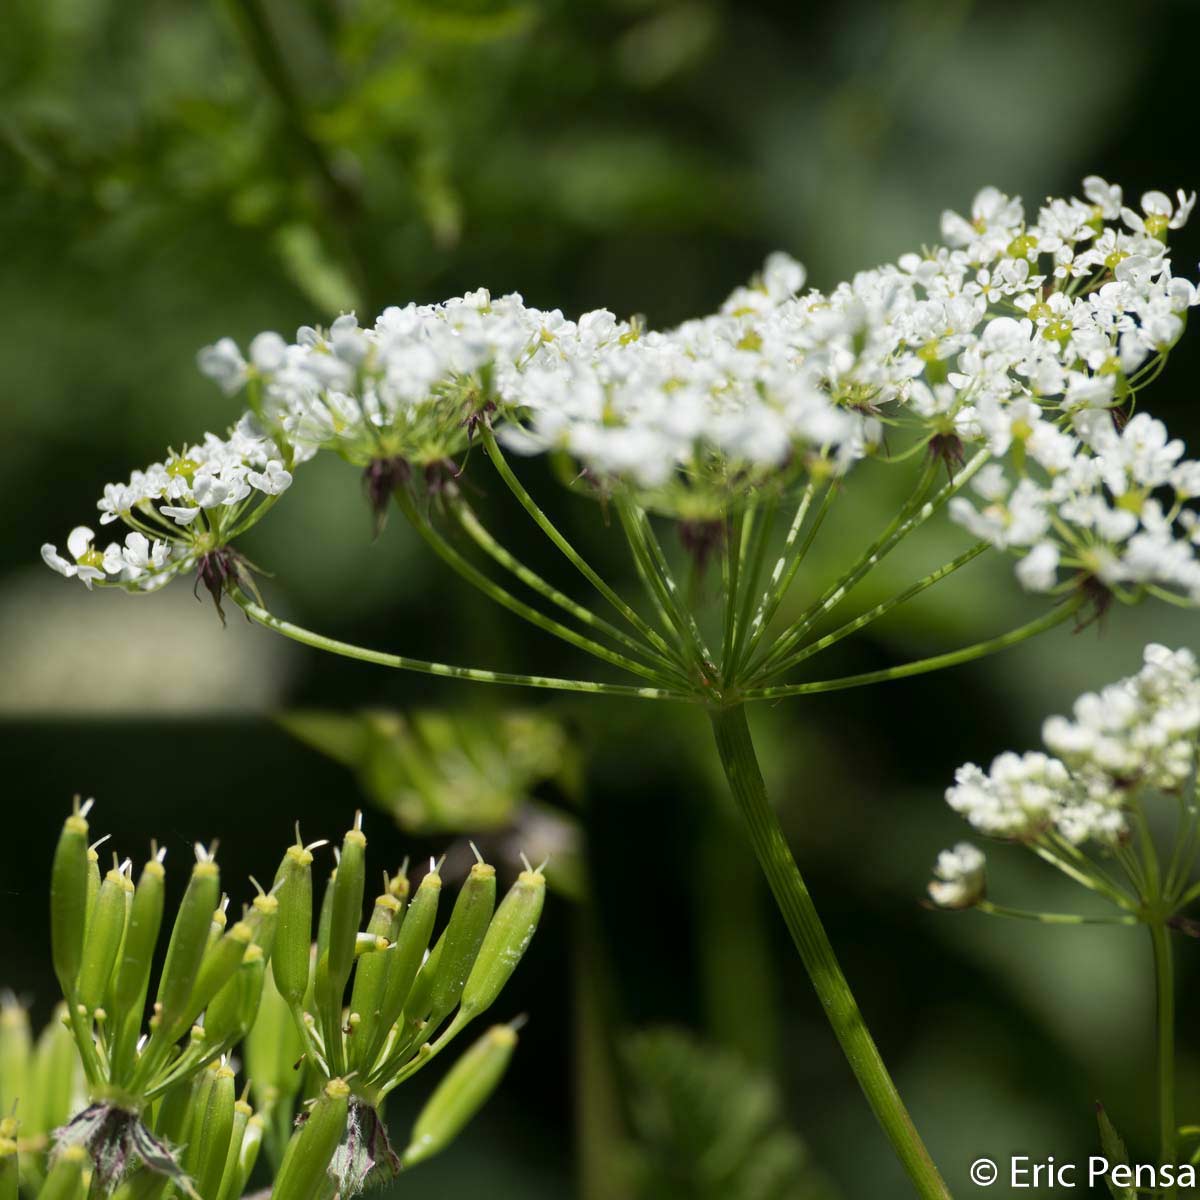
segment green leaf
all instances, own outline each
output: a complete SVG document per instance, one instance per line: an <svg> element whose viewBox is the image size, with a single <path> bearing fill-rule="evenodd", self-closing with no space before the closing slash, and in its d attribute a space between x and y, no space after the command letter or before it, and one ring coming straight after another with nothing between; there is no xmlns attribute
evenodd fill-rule
<svg viewBox="0 0 1200 1200"><path fill-rule="evenodd" d="M1128 1164L1129 1159L1126 1145L1113 1125L1101 1103L1097 1102L1096 1109L1102 1150L1110 1165ZM1136 1200L1136 1190L1131 1186L1117 1186L1109 1179L1105 1180L1114 1200Z"/></svg>
<svg viewBox="0 0 1200 1200"><path fill-rule="evenodd" d="M785 1125L777 1095L770 1081L749 1067L740 1055L715 1047L677 1029L642 1031L624 1039L621 1050L628 1083L630 1122L636 1139L631 1152L634 1195L643 1200L828 1200L835 1194L822 1174L812 1165L804 1142Z"/></svg>

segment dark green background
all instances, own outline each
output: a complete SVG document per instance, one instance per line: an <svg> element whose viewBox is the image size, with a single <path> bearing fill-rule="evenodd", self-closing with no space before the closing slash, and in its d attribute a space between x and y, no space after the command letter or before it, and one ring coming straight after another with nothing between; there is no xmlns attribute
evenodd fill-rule
<svg viewBox="0 0 1200 1200"><path fill-rule="evenodd" d="M136 854L152 832L169 844L177 882L192 839L220 837L227 880L270 873L297 814L314 835L337 835L362 800L350 778L272 726L275 707L483 703L476 691L303 653L233 619L225 632L182 582L157 599L87 595L38 566L38 546L92 517L101 485L237 414L192 365L200 344L415 299L433 301L481 285L570 313L602 305L664 324L709 309L778 246L805 260L818 287L938 237L938 216L990 182L1035 203L1094 171L1139 192L1200 185L1194 134L1195 4L851 2L821 7L697 0L265 2L259 5L9 0L0 50L0 393L4 422L0 450L0 701L6 820L0 846L0 975L44 1014L51 1001L43 873L56 827L73 791L98 797L97 827ZM1083 690L1135 669L1146 639L1196 645L1194 618L1148 605L950 674L772 707L754 715L775 797L866 1014L952 1187L969 1195L965 1168L978 1153L1085 1157L1093 1148L1092 1102L1100 1098L1143 1157L1153 1147L1149 950L1135 931L1020 928L918 907L933 854L964 831L940 799L957 763L1035 744L1041 719ZM741 936L720 924L725 889L753 887L738 843L719 824L710 750L701 714L514 694L489 701L554 706L587 748L591 855L621 1021L729 1027L703 986L706 962L734 983ZM271 606L325 632L418 655L503 668L568 670L568 655L457 584L397 521L375 542L353 471L318 462L250 543ZM449 1196L562 1197L572 1190L571 920L558 900L503 1006L532 1015L503 1097L424 1178ZM774 969L760 983L777 1015L748 1039L768 1048L794 1124L850 1198L903 1194L904 1186L836 1050L778 922L762 907ZM837 667L865 670L1003 630L1032 612L1003 561L989 559L840 652ZM525 473L536 493L611 579L628 582L629 566L597 510L562 493L536 462ZM1194 446L1198 341L1190 334L1146 401ZM1200 1118L1200 1071L1189 1000L1198 979L1192 946L1181 946L1181 1118ZM995 854L995 894L1028 905L1076 902L1018 852ZM477 503L548 575L575 584L477 468ZM866 467L830 541L870 537L891 496ZM367 825L381 867L415 846L375 814ZM1200 237L1189 228L1175 242L1176 271L1194 276Z"/></svg>

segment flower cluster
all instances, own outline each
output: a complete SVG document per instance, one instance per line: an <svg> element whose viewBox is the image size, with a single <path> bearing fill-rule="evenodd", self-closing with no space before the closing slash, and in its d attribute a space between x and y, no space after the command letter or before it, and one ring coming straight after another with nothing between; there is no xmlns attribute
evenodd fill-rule
<svg viewBox="0 0 1200 1200"><path fill-rule="evenodd" d="M934 903L943 908L956 909L971 907L984 896L986 889L986 857L978 848L967 842L960 842L955 847L940 852L934 868L935 879L928 884L928 893Z"/></svg>
<svg viewBox="0 0 1200 1200"><path fill-rule="evenodd" d="M688 520L719 519L749 495L843 474L862 458L905 459L902 442L942 457L953 474L972 451L959 482L971 480L979 502L955 496L950 515L976 536L1017 555L1019 580L1031 590L1052 591L1082 576L1125 599L1155 588L1200 601L1200 519L1185 504L1200 494L1200 465L1149 415L1129 416L1138 392L1157 374L1199 297L1193 284L1172 274L1166 238L1189 217L1195 197L1148 191L1134 210L1115 186L1089 176L1080 197L1047 200L1034 215L992 187L978 193L969 216L943 214L944 244L858 274L828 292L804 290L805 270L785 254L772 255L751 285L737 289L714 314L655 332L599 309L574 320L481 290L442 304L387 308L370 329L344 314L327 330L303 327L291 343L273 331L256 336L245 357L230 338L200 351L199 365L230 394L244 390L250 412L227 444L216 440L105 492L103 518L143 516L156 528L134 527L145 539L102 553L77 529L70 561L48 549L47 562L67 575L146 586L196 558L216 512L242 505L250 488L274 495L291 479L287 469L326 448L378 474L380 492L462 454L483 421L513 450L564 456L567 478L600 495L625 494L646 508ZM170 538L157 528L160 520L177 525Z"/></svg>
<svg viewBox="0 0 1200 1200"><path fill-rule="evenodd" d="M127 483L107 485L98 505L102 527L119 520L130 529L123 542L113 541L102 551L95 544L95 533L87 525L74 528L68 537L65 557L49 542L41 548L46 564L63 576L77 578L90 588L94 584L119 586L132 591L152 591L192 567L219 570L216 561L231 541L257 521L270 503L290 486L293 477L284 465L285 453L246 416L233 429L225 440L209 433L203 441L133 474Z"/></svg>
<svg viewBox="0 0 1200 1200"><path fill-rule="evenodd" d="M1085 693L1075 702L1073 719L1053 715L1043 725L1043 739L1050 752L1002 753L986 772L972 762L960 767L946 795L947 803L981 834L1038 845L1061 839L1075 847L1091 840L1106 848L1123 844L1130 835L1129 814L1144 788L1171 793L1184 788L1195 772L1197 737L1200 732L1200 668L1192 652L1151 644L1145 648L1142 670L1095 693ZM969 872L960 862L963 844L948 858L943 854L931 893L937 903L950 907Z"/></svg>

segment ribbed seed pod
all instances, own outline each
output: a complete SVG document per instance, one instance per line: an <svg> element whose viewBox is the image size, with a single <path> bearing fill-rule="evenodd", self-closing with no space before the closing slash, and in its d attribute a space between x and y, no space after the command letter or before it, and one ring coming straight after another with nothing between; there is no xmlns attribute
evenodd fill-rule
<svg viewBox="0 0 1200 1200"><path fill-rule="evenodd" d="M72 997L81 962L88 907L88 822L82 812L77 811L65 820L56 848L51 870L51 933L53 966L63 994L69 1001Z"/></svg>
<svg viewBox="0 0 1200 1200"><path fill-rule="evenodd" d="M47 1134L65 1123L72 1114L82 1083L79 1060L74 1041L66 1025L67 1013L65 1003L58 1006L37 1040L32 1071L33 1083L32 1092L36 1102L36 1113L29 1112L26 1118L29 1123L25 1131L26 1135ZM0 1111L10 1111L10 1105L2 1104ZM0 1067L0 1086L6 1076Z"/></svg>
<svg viewBox="0 0 1200 1200"><path fill-rule="evenodd" d="M346 1128L350 1090L343 1080L336 1078L327 1082L307 1118L290 1140L271 1194L273 1200L311 1200L327 1182L329 1164Z"/></svg>
<svg viewBox="0 0 1200 1200"><path fill-rule="evenodd" d="M203 957L185 1014L176 1030L168 1026L168 1036L171 1041L181 1035L208 1005L216 995L235 974L253 940L254 930L248 923L239 921L235 923Z"/></svg>
<svg viewBox="0 0 1200 1200"><path fill-rule="evenodd" d="M379 1021L368 1056L368 1061L373 1060L381 1049L391 1028L403 1013L430 939L436 918L442 883L440 875L432 870L423 877L409 906L393 948L383 956L390 960L383 996L381 1000Z"/></svg>
<svg viewBox="0 0 1200 1200"><path fill-rule="evenodd" d="M158 992L160 1028L182 1032L188 1028L190 1002L208 941L212 918L221 896L218 865L206 854L200 852L179 907L169 943Z"/></svg>
<svg viewBox="0 0 1200 1200"><path fill-rule="evenodd" d="M76 988L76 1002L87 1010L89 1015L101 1007L114 972L129 913L134 887L123 866L108 871L101 885L84 947Z"/></svg>
<svg viewBox="0 0 1200 1200"><path fill-rule="evenodd" d="M278 901L278 913L272 961L272 971L278 992L288 1005L293 1007L302 1004L308 987L312 938L312 881L311 874L312 854L300 844L288 847L276 876L274 893Z"/></svg>
<svg viewBox="0 0 1200 1200"><path fill-rule="evenodd" d="M258 1114L253 1114L247 1123L239 1152L236 1176L228 1195L223 1192L221 1200L234 1200L245 1193L247 1182L257 1161L264 1137L264 1122Z"/></svg>
<svg viewBox="0 0 1200 1200"><path fill-rule="evenodd" d="M327 952L329 957L328 980L329 995L326 1002L340 1014L343 993L354 964L357 938L362 915L365 886L365 859L366 839L361 830L359 813L354 826L344 837L333 889Z"/></svg>
<svg viewBox="0 0 1200 1200"><path fill-rule="evenodd" d="M359 960L355 969L350 1006L350 1023L353 1031L350 1043L349 1062L351 1066L361 1066L372 1043L379 1020L385 985L393 957L388 951L365 955ZM401 902L389 892L378 896L366 931L368 935L390 942L398 913L402 910Z"/></svg>
<svg viewBox="0 0 1200 1200"><path fill-rule="evenodd" d="M333 900L336 888L337 870L335 865L328 878L322 897L322 901L317 924L316 949L315 961L319 961L328 954L329 939L332 922Z"/></svg>
<svg viewBox="0 0 1200 1200"><path fill-rule="evenodd" d="M257 944L251 943L245 949L242 961L235 972L208 1005L204 1017L205 1039L210 1052L221 1046L224 1053L248 1034L255 1024L267 972L263 951Z"/></svg>
<svg viewBox="0 0 1200 1200"><path fill-rule="evenodd" d="M209 1069L212 1077L202 1105L198 1104L193 1119L188 1151L191 1172L199 1196L206 1200L214 1200L219 1192L229 1150L235 1114L236 1091L233 1070L222 1064Z"/></svg>
<svg viewBox="0 0 1200 1200"><path fill-rule="evenodd" d="M25 1117L30 1101L30 1089L33 1048L28 1011L12 997L0 1001L0 1116L11 1114L16 1109Z"/></svg>
<svg viewBox="0 0 1200 1200"><path fill-rule="evenodd" d="M444 1078L420 1113L414 1125L409 1145L402 1156L403 1166L409 1167L428 1158L444 1149L479 1110L496 1088L507 1067L518 1039L512 1027L501 1025L490 1029L461 1056Z"/></svg>
<svg viewBox="0 0 1200 1200"><path fill-rule="evenodd" d="M164 904L164 887L165 871L161 858L156 852L144 866L133 895L128 924L115 975L112 991L112 1017L119 1024L116 1028L112 1053L112 1078L118 1082L123 1081L132 1069L154 954L161 926Z"/></svg>
<svg viewBox="0 0 1200 1200"><path fill-rule="evenodd" d="M459 1013L454 1022L460 1026L485 1011L496 999L512 975L536 932L544 904L545 880L541 872L527 869L520 874L501 902L490 924L462 993Z"/></svg>
<svg viewBox="0 0 1200 1200"><path fill-rule="evenodd" d="M406 1027L422 1022L430 1014L432 1006L432 992L444 948L446 934L444 930L419 970L411 988L405 1004L404 1019Z"/></svg>
<svg viewBox="0 0 1200 1200"><path fill-rule="evenodd" d="M102 879L99 863L99 855L95 846L90 846L87 851L87 874L85 940L89 932Z"/></svg>
<svg viewBox="0 0 1200 1200"><path fill-rule="evenodd" d="M488 864L476 863L471 869L457 900L444 936L444 944L432 983L430 998L430 1034L457 1005L468 977L473 967L491 921L495 906L496 881L494 868Z"/></svg>
<svg viewBox="0 0 1200 1200"><path fill-rule="evenodd" d="M241 1192L239 1163L247 1126L254 1112L244 1096L235 1102L233 1109L233 1118L226 1156L222 1171L219 1188L215 1195L206 1200L240 1200Z"/></svg>
<svg viewBox="0 0 1200 1200"><path fill-rule="evenodd" d="M81 1146L73 1145L65 1148L57 1155L39 1192L37 1200L77 1200L83 1194L82 1173L88 1156Z"/></svg>
<svg viewBox="0 0 1200 1200"><path fill-rule="evenodd" d="M177 1083L168 1089L156 1106L153 1122L153 1129L158 1136L172 1146L179 1146L185 1142L190 1128L195 1099L206 1084L206 1076L203 1072L196 1076Z"/></svg>

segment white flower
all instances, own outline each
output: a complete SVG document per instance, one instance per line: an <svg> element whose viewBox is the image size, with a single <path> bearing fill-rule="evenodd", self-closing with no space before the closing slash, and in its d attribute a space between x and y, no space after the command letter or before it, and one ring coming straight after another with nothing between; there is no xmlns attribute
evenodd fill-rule
<svg viewBox="0 0 1200 1200"><path fill-rule="evenodd" d="M1025 589L1032 592L1048 592L1056 585L1060 554L1058 546L1050 542L1039 542L1017 563L1016 572L1018 580Z"/></svg>
<svg viewBox="0 0 1200 1200"><path fill-rule="evenodd" d="M935 879L928 884L928 893L935 904L946 909L962 909L975 906L986 894L986 860L984 854L970 842L960 842L951 849L941 851L934 867Z"/></svg>

